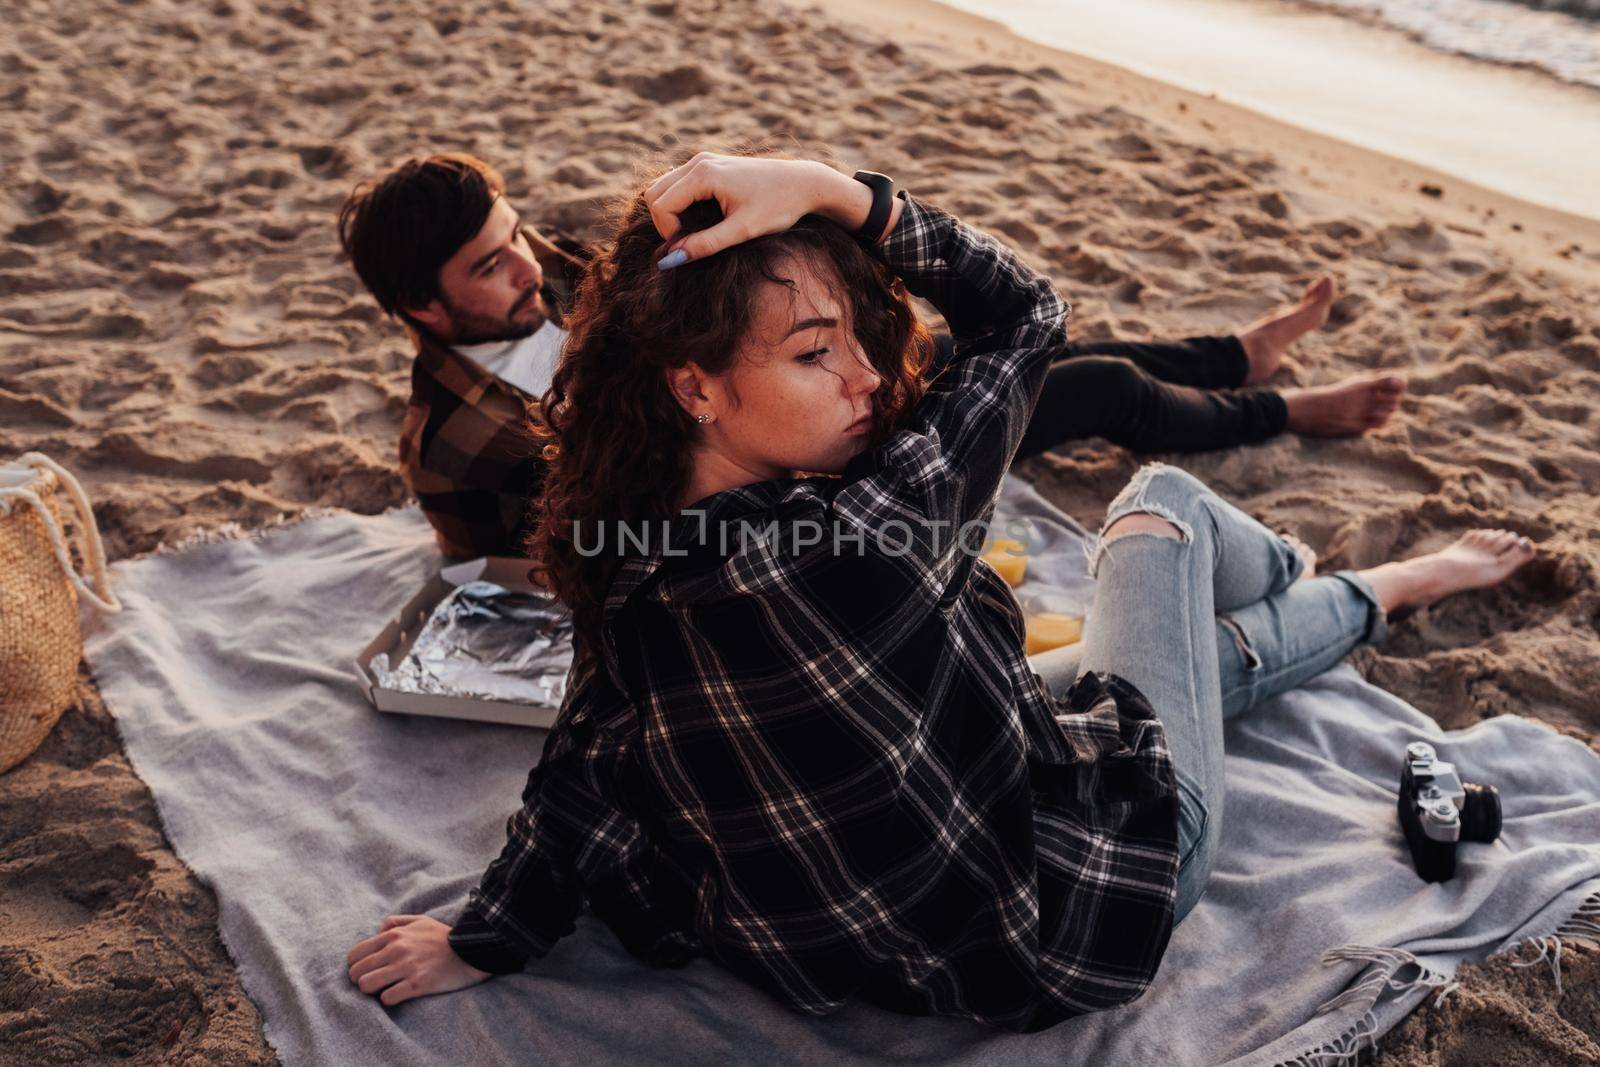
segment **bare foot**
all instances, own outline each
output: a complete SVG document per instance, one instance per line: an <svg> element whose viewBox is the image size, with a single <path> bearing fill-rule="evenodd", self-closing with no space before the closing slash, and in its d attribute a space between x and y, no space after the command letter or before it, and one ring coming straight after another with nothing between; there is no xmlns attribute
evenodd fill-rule
<svg viewBox="0 0 1600 1067"><path fill-rule="evenodd" d="M1409 560L1388 563L1360 572L1372 585L1387 612L1425 607L1453 593L1496 585L1536 555L1536 548L1529 539L1512 531L1497 529L1471 530L1445 549Z"/></svg>
<svg viewBox="0 0 1600 1067"><path fill-rule="evenodd" d="M1289 346L1302 335L1325 324L1332 303L1338 295L1338 286L1333 274L1322 274L1308 286L1299 304L1291 309L1274 311L1250 324L1238 336L1245 349L1250 365L1244 384L1251 385L1264 381L1274 373Z"/></svg>
<svg viewBox="0 0 1600 1067"><path fill-rule="evenodd" d="M1297 537L1286 532L1280 532L1279 536L1287 543L1304 562L1304 569L1295 581L1303 580L1313 576L1318 559L1317 553L1308 545Z"/></svg>
<svg viewBox="0 0 1600 1067"><path fill-rule="evenodd" d="M1280 393L1289 411L1285 431L1309 436L1332 437L1357 435L1382 426L1398 407L1407 384L1402 376L1389 374L1371 374L1351 378L1329 386L1284 389Z"/></svg>

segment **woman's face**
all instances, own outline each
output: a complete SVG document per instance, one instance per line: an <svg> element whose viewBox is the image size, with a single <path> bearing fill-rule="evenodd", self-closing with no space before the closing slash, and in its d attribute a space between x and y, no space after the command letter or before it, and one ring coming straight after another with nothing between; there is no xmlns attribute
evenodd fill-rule
<svg viewBox="0 0 1600 1067"><path fill-rule="evenodd" d="M783 477L795 471L835 474L867 446L872 429L873 395L882 382L853 333L848 304L829 287L830 275L804 258L783 260L772 274L792 281L792 286L764 282L756 301L752 326L728 372L712 380L715 388L706 390L715 420L702 428L707 443L759 478Z"/></svg>

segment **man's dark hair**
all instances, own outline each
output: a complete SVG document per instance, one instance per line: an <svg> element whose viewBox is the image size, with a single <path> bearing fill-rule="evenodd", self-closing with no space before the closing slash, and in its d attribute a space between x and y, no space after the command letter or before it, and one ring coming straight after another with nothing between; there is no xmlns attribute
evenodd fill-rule
<svg viewBox="0 0 1600 1067"><path fill-rule="evenodd" d="M411 321L404 309L424 306L441 294L437 277L442 266L483 227L496 198L504 193L504 180L490 165L466 153L448 153L407 160L381 179L356 186L341 208L338 221L340 242L362 281L386 313Z"/></svg>

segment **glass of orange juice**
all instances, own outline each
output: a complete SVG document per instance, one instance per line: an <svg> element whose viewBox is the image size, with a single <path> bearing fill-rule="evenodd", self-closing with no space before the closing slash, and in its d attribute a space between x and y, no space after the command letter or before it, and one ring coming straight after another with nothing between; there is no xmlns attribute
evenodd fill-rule
<svg viewBox="0 0 1600 1067"><path fill-rule="evenodd" d="M1077 643L1082 640L1084 616L1082 607L1077 599L1048 591L1038 591L1019 598L1019 603L1023 610L1025 625L1025 654L1030 656L1056 648Z"/></svg>
<svg viewBox="0 0 1600 1067"><path fill-rule="evenodd" d="M1015 588L1022 584L1026 571L1027 560L1026 547L1023 542L1010 539L996 538L987 541L983 547L981 558L992 566L1007 583L1010 587Z"/></svg>

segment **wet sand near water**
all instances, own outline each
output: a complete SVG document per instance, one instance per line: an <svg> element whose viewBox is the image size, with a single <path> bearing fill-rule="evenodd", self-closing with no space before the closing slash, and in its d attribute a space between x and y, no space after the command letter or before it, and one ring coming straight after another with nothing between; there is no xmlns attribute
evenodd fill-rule
<svg viewBox="0 0 1600 1067"><path fill-rule="evenodd" d="M1001 22L1028 37L1253 109L1288 123L1467 178L1499 191L1594 219L1600 212L1600 88L1565 83L1546 73L1439 52L1396 28L1381 28L1338 9L1273 0L1123 0L1115 5L1078 0L951 0L952 7ZM1577 23L1574 32L1600 35L1590 24Z"/></svg>

